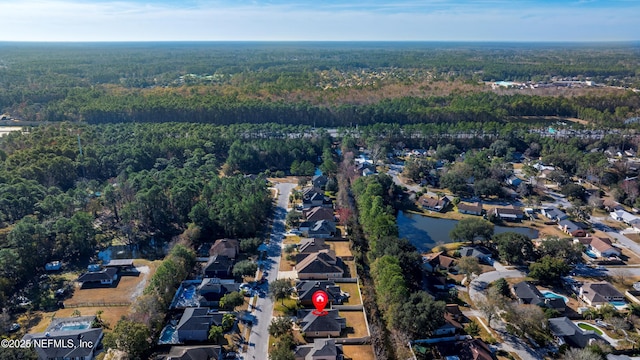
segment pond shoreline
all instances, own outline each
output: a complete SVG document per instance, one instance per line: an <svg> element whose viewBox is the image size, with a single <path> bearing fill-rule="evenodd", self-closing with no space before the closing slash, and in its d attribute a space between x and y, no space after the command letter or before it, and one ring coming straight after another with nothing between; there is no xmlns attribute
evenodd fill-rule
<svg viewBox="0 0 640 360"><path fill-rule="evenodd" d="M396 220L400 238L407 238L421 253L428 252L432 249L441 244L447 244L454 242L448 237L449 233L455 226L459 220L444 217L432 216L411 211L399 211ZM531 238L537 238L539 234L539 230L526 226L520 226L509 224L509 226L495 225L495 233L514 232L520 233L528 236Z"/></svg>

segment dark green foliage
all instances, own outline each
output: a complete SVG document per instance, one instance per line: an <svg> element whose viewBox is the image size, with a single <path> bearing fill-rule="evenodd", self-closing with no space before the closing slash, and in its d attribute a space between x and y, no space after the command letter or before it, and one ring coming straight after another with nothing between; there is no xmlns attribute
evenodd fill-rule
<svg viewBox="0 0 640 360"><path fill-rule="evenodd" d="M423 291L419 291L410 295L407 300L400 305L395 313L391 322L397 326L397 328L408 334L413 338L430 334L436 329L444 324L444 313L445 303L441 301L434 301L429 294Z"/></svg>
<svg viewBox="0 0 640 360"><path fill-rule="evenodd" d="M284 299L288 297L292 294L293 290L292 288L293 284L290 279L278 279L269 284L269 295L276 300L281 299L284 305Z"/></svg>
<svg viewBox="0 0 640 360"><path fill-rule="evenodd" d="M221 233L228 237L244 237L254 235L266 220L271 210L271 199L264 182L255 181L239 176L234 177L214 178L205 185L202 191L202 196L200 200L191 211L189 215L192 221L202 228L215 233Z"/></svg>
<svg viewBox="0 0 640 360"><path fill-rule="evenodd" d="M243 276L255 275L258 268L257 264L250 260L244 260L236 263L233 268L232 272L234 277L239 278Z"/></svg>
<svg viewBox="0 0 640 360"><path fill-rule="evenodd" d="M224 331L222 326L213 326L209 329L208 338L209 340L215 343L219 343L223 336Z"/></svg>
<svg viewBox="0 0 640 360"><path fill-rule="evenodd" d="M582 257L583 249L583 245L579 243L574 243L569 239L561 239L553 237L545 239L537 249L539 257L549 256L564 259L565 262L569 264L574 264L583 262Z"/></svg>
<svg viewBox="0 0 640 360"><path fill-rule="evenodd" d="M269 334L274 337L279 338L287 334L292 334L293 328L293 324L290 318L282 316L278 316L280 317L273 318L268 328Z"/></svg>
<svg viewBox="0 0 640 360"><path fill-rule="evenodd" d="M466 333L467 334L474 337L479 335L480 331L480 327L479 326L475 321L471 321L464 329Z"/></svg>
<svg viewBox="0 0 640 360"><path fill-rule="evenodd" d="M222 324L221 323L224 332L231 330L234 324L236 319L236 315L232 313L227 313L223 315Z"/></svg>
<svg viewBox="0 0 640 360"><path fill-rule="evenodd" d="M275 346L270 352L269 357L270 360L295 360L294 352L292 350L295 345L295 342L291 334L286 334L277 339Z"/></svg>
<svg viewBox="0 0 640 360"><path fill-rule="evenodd" d="M126 352L132 360L139 360L144 358L143 355L149 350L151 345L150 330L145 325L128 320L123 318L124 319L119 320L112 332L106 333L103 340L105 348L115 348Z"/></svg>
<svg viewBox="0 0 640 360"><path fill-rule="evenodd" d="M161 303L162 307L167 307L179 285L187 276L192 269L195 263L195 253L191 250L181 245L176 245L169 254L158 267L155 273L150 279L148 284L144 291L145 294L157 294Z"/></svg>
<svg viewBox="0 0 640 360"><path fill-rule="evenodd" d="M569 264L562 258L552 257L547 255L529 266L529 276L545 284L550 284L559 283L562 276L565 276L570 270Z"/></svg>
<svg viewBox="0 0 640 360"><path fill-rule="evenodd" d="M244 296L239 292L234 292L236 291L229 293L228 293L223 296L220 301L220 307L227 310L235 310L236 307L241 306L244 302Z"/></svg>
<svg viewBox="0 0 640 360"><path fill-rule="evenodd" d="M485 241L493 237L494 225L487 221L480 218L473 218L465 218L459 221L449 235L454 241L461 241L473 243L477 239Z"/></svg>
<svg viewBox="0 0 640 360"><path fill-rule="evenodd" d="M493 287L495 287L497 292L501 295L507 297L510 295L510 288L508 283L505 278L500 278L494 282L493 283Z"/></svg>
<svg viewBox="0 0 640 360"><path fill-rule="evenodd" d="M252 254L256 253L258 248L263 241L259 238L256 237L252 238L248 238L240 239L239 245L241 253L242 252L248 254Z"/></svg>
<svg viewBox="0 0 640 360"><path fill-rule="evenodd" d="M535 255L533 244L530 238L525 235L513 232L507 232L495 235L494 234L492 241L495 245L499 253L500 259L510 264L521 264L527 261L534 259Z"/></svg>

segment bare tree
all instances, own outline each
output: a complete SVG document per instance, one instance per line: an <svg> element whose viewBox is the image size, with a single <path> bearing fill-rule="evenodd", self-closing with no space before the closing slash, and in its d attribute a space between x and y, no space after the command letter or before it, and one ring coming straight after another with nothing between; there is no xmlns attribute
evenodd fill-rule
<svg viewBox="0 0 640 360"><path fill-rule="evenodd" d="M474 300L475 304L479 311L483 313L487 320L488 326L491 327L491 322L494 317L498 317L501 311L505 308L506 304L506 300L504 296L500 294L498 288L492 287L488 289L485 297Z"/></svg>

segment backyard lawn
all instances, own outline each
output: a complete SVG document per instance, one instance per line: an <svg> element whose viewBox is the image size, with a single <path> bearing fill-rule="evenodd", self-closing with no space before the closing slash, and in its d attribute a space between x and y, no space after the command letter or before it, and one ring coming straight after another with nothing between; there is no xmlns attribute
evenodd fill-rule
<svg viewBox="0 0 640 360"><path fill-rule="evenodd" d="M343 351L345 358L349 359L358 360L371 360L375 359L372 346L370 345L343 345Z"/></svg>
<svg viewBox="0 0 640 360"><path fill-rule="evenodd" d="M352 257L353 255L349 247L349 242L347 241L327 241L326 243L330 245L332 249L336 252L336 256L341 257Z"/></svg>
<svg viewBox="0 0 640 360"><path fill-rule="evenodd" d="M345 305L361 305L362 303L358 289L358 284L356 283L336 283L338 284L335 284L340 286L341 291L349 293L350 295L349 299L345 302Z"/></svg>
<svg viewBox="0 0 640 360"><path fill-rule="evenodd" d="M339 311L339 315L345 318L347 326L346 333L347 338L357 338L367 336L369 335L367 329L363 311Z"/></svg>

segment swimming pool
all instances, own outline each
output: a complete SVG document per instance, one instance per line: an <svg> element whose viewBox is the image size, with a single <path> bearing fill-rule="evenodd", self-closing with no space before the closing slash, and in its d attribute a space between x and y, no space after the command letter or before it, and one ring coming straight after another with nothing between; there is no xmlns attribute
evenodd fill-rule
<svg viewBox="0 0 640 360"><path fill-rule="evenodd" d="M179 343L178 335L176 329L176 327L172 325L167 325L162 331L160 337L158 341L158 344L162 345L163 344L175 344Z"/></svg>
<svg viewBox="0 0 640 360"><path fill-rule="evenodd" d="M550 291L542 291L541 294L546 298L550 299L554 299L558 298L563 299L565 303L568 303L569 301L568 297L560 295Z"/></svg>
<svg viewBox="0 0 640 360"><path fill-rule="evenodd" d="M624 301L610 301L609 303L615 307L615 308L619 310L626 309L627 307L627 303Z"/></svg>
<svg viewBox="0 0 640 360"><path fill-rule="evenodd" d="M590 258L597 259L598 257L592 250L588 249L586 250L585 251L585 252Z"/></svg>
<svg viewBox="0 0 640 360"><path fill-rule="evenodd" d="M61 319L61 321L55 324L51 324L47 331L50 332L69 331L82 330L87 329L91 327L91 321L81 321L83 320L77 321L73 320L69 321L65 321L65 319Z"/></svg>
<svg viewBox="0 0 640 360"><path fill-rule="evenodd" d="M76 324L65 324L59 328L59 331L63 331L82 330L87 329L91 326L90 325L89 323L80 323Z"/></svg>

